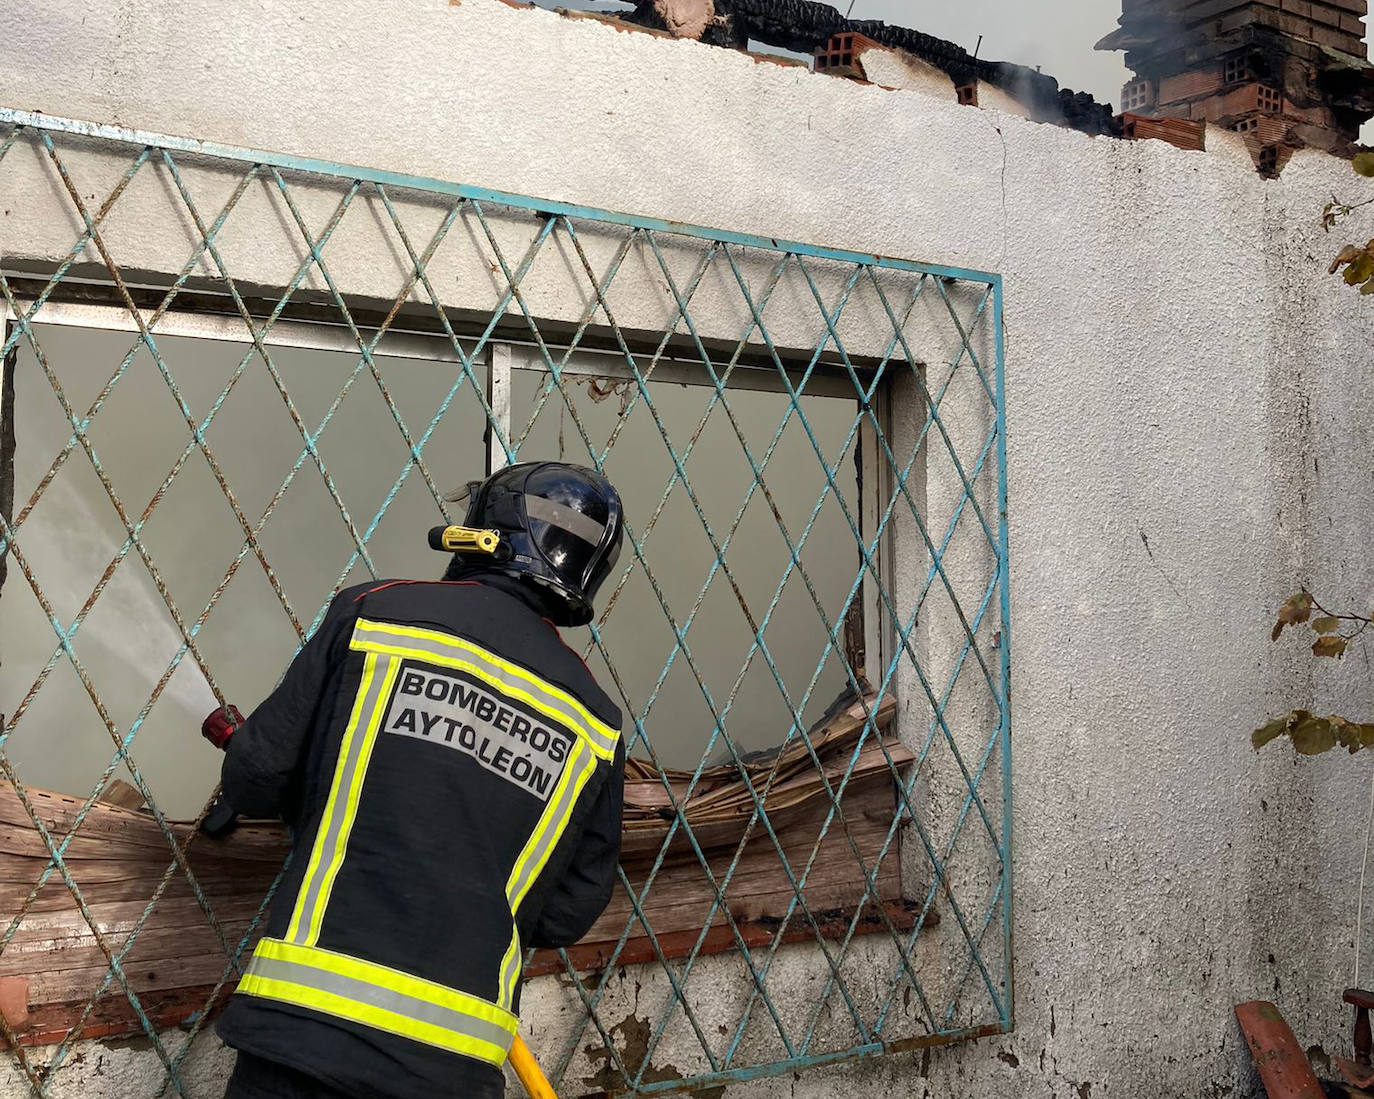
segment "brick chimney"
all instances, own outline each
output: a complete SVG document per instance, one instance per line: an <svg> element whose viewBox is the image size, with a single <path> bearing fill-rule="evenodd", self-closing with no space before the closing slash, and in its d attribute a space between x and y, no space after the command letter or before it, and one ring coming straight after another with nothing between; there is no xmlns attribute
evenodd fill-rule
<svg viewBox="0 0 1374 1099"><path fill-rule="evenodd" d="M1367 0L1124 0L1118 29L1096 44L1101 50L1122 50L1135 78L1122 88L1123 115L1189 119L1225 126L1243 134L1260 171L1275 174L1295 148L1309 146L1348 156L1364 121L1374 115L1374 67L1368 60L1364 41Z"/></svg>

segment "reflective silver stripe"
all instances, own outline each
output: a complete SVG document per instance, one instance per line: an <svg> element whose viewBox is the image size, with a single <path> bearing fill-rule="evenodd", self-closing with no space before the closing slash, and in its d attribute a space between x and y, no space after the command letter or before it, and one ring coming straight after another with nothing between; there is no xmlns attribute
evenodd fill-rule
<svg viewBox="0 0 1374 1099"><path fill-rule="evenodd" d="M619 739L619 733L600 722L568 696L558 693L536 676L469 642L432 631L380 623L358 619L351 643L353 647L401 656L410 656L442 665L464 667L513 698L529 700L538 709L587 739L594 752L603 758L612 759Z"/></svg>
<svg viewBox="0 0 1374 1099"><path fill-rule="evenodd" d="M547 498L525 493L524 500L526 513L529 518L542 521L570 533L593 546L599 546L606 529L604 525L577 511Z"/></svg>
<svg viewBox="0 0 1374 1099"><path fill-rule="evenodd" d="M310 942L317 933L322 914L319 909L339 844L347 839L343 834L346 822L351 820L349 792L361 761L366 754L372 738L368 735L372 724L379 718L385 689L394 659L379 657L366 674L366 689L346 746L347 753L337 764L333 788L337 791L327 804L321 827L324 831L316 840L292 923L291 941L303 944Z"/></svg>
<svg viewBox="0 0 1374 1099"><path fill-rule="evenodd" d="M255 955L244 974L249 995L258 980L286 982L304 989L336 996L444 1030L458 1036L484 1042L502 1050L508 1049L512 1041L512 1033L495 1023L468 1013L376 985L365 980L298 962ZM304 995L299 1002L304 1006L326 1011Z"/></svg>

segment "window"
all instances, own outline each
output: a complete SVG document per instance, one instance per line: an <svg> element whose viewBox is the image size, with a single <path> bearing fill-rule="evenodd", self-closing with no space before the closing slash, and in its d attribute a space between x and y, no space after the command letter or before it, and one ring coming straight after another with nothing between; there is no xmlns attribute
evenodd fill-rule
<svg viewBox="0 0 1374 1099"><path fill-rule="evenodd" d="M588 461L579 430L609 449L604 469L645 531L645 568L622 569L600 596L616 603L602 630L607 654L586 654L600 682L611 683L609 656L624 690L653 724L655 754L662 767L692 769L715 723L703 687L725 706L740 749L762 751L784 740L777 684L741 612L740 599L759 617L772 606L768 653L795 699L810 694L802 719L809 726L844 689L843 652L828 652L817 599L832 622L843 622L857 561L844 514L859 515L853 385L816 376L798 400L805 426L782 387L737 377L727 413L701 416L712 391L661 365L644 402L608 356L574 354L567 365L567 404L530 348L501 346L512 384L508 430L522 456ZM380 576L438 576L446 563L425 545L424 532L439 519L425 479L444 492L483 476L485 416L472 385L463 383L426 442L424 469L409 467L402 437L370 377L355 378L332 415L329 408L358 365L358 355L325 348L328 333L294 325L291 345L270 348L271 364L310 430L328 417L313 458L300 465L302 438L268 368L249 344L169 335L159 335L159 350L177 374L178 386L197 418L235 381L205 435L218 465L272 570L276 593L249 551L198 631L197 645L226 695L246 711L269 690L299 644L284 602L305 630L333 589L369 579L353 533L365 535L368 556ZM188 623L196 622L246 538L204 455L190 448L184 420L150 356L143 348L104 403L88 431L103 467L132 516L156 499L142 539L172 600ZM133 553L125 553L82 624L83 658L120 724L132 721L179 646L179 631L149 572ZM73 620L126 539L105 490L83 457L65 461L24 522L24 543L43 560L43 579L62 621ZM188 734L216 702L190 657L184 657L140 728L146 777L169 816L193 818L215 781L219 761ZM104 728L74 675L64 689L41 690L8 749L34 785L73 794L89 785ZM63 450L71 432L31 349L20 346L16 386L8 387L22 425L14 471L18 499L28 501ZM136 337L123 332L45 323L34 327L46 357L71 401L85 409ZM40 605L18 585L6 591L0 699L22 700L54 647ZM375 358L388 394L415 437L427 427L456 381L440 361L381 354ZM835 492L811 515L825 482L781 474L814 461L817 445L835 467ZM662 617L661 597L691 631L691 668L668 629L646 631L643 623ZM683 485L658 434L660 424L672 439L688 441L689 482ZM736 427L757 460L771 450L767 492L748 492L753 477ZM798 558L813 593L794 569L777 518L798 534L812 524ZM730 570L712 569L716 554L686 488L697 494ZM24 732L42 727L60 730L68 744ZM74 523L85 531L78 545L68 538Z"/></svg>
<svg viewBox="0 0 1374 1099"><path fill-rule="evenodd" d="M739 875L758 920L738 917L748 941L769 942L792 890L761 830L747 844L749 792L717 736L725 724L739 752L765 760L754 779L766 790L772 749L790 739L788 805L774 827L796 865L806 864L828 804L793 727L797 723L842 760L862 728L865 703L851 692L845 666L880 684L879 636L866 660L861 595L849 597L861 567L848 519L871 524L876 511L862 500L854 383L830 367L815 368L795 399L772 371L737 367L722 403L700 369L661 361L642 395L618 355L559 354L566 400L535 347L497 343L467 381L439 339L413 334L383 342L374 358L386 396L330 327L279 320L264 358L235 332L238 322L170 314L159 324L158 349L195 421L213 413L199 451L162 373L134 332L100 327L112 311L54 304L33 329L45 362L73 407L84 414L126 356L132 356L86 432L128 514L147 516L139 539L154 567L127 550L125 531L88 459L78 450L63 460L71 428L33 347L21 340L7 393L21 426L12 474L18 500L31 502L20 536L60 622L78 621L81 663L118 731L138 728L138 779L122 765L101 779L111 735L72 666L57 660L46 612L25 584L4 589L0 698L16 720L6 748L18 771L62 813L72 811L93 784L142 783L168 818L193 820L218 780L219 760L194 733L216 701L199 664L246 714L272 687L333 590L379 576L436 577L447 563L427 547L423 533L439 519L432 490L453 490L503 462L478 394L487 396L502 434L521 457L589 461L588 439L621 493L643 545L642 563L628 547L602 594L601 645L568 631L600 682L629 700L627 734L639 720L652 732L653 755L640 743L630 763L623 868L636 888L656 879L642 904L659 944L634 937L619 955L622 964L691 952L715 899L693 859L653 867L668 836L659 768L664 768L722 879L741 848ZM856 842L877 871L873 887L900 928L914 922L903 893L899 845L884 846L896 805L884 752L868 748L845 797L855 821L822 847L810 904L840 914L864 892L863 874L847 846ZM614 947L633 911L622 890L573 956L589 966ZM700 817L686 796L705 745L713 742ZM181 916L190 896L161 904L151 929ZM422 465L411 463L396 418L424 445ZM699 948L707 954L736 946L723 925ZM562 969L555 953L534 960L530 974ZM187 654L175 613L195 632L196 654ZM889 694L877 720L889 728L895 706ZM904 764L912 755L893 741L886 754ZM764 622L767 649L759 647L750 622ZM100 911L106 897L97 883L87 899ZM666 626L668 612L684 632L685 647ZM194 934L182 946L198 974ZM843 645L830 645L827 621L842 631ZM300 426L312 432L314 453L306 455ZM817 450L830 470L831 486L819 474Z"/></svg>

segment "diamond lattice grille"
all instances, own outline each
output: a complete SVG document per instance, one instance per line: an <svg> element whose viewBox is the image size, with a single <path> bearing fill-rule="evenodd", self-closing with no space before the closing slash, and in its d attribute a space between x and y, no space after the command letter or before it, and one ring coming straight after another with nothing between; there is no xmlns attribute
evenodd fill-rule
<svg viewBox="0 0 1374 1099"><path fill-rule="evenodd" d="M258 929L282 851L270 828L252 828L219 847L194 827L211 803L217 762L187 727L215 703L260 699L342 587L373 577L433 575L443 567L422 544L426 527L460 516L446 494L507 460L558 457L605 469L627 501L628 543L593 626L570 639L623 708L631 754L626 839L618 895L587 941L556 956L531 955L524 1000L536 1050L563 1091L676 1090L998 1030L1010 1026L1008 637L1000 281L994 276L665 223L382 173L133 134L0 113L0 253L17 258L3 265L5 393L16 448L0 487L0 556L4 557L0 753L0 980L23 980L28 1010L0 1014L12 1061L37 1095L56 1095L78 1039L141 1030L162 1063L164 1089L190 1095L184 1060L232 986ZM112 780L124 783L131 808L110 807Z"/></svg>

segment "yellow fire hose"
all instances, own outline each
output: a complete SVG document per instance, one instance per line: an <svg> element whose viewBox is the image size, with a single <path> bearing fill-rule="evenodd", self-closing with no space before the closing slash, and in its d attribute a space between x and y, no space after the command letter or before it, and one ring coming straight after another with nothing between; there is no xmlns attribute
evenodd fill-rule
<svg viewBox="0 0 1374 1099"><path fill-rule="evenodd" d="M536 1059L517 1033L509 1053L509 1062L531 1099L558 1099L557 1095L542 1071Z"/></svg>

